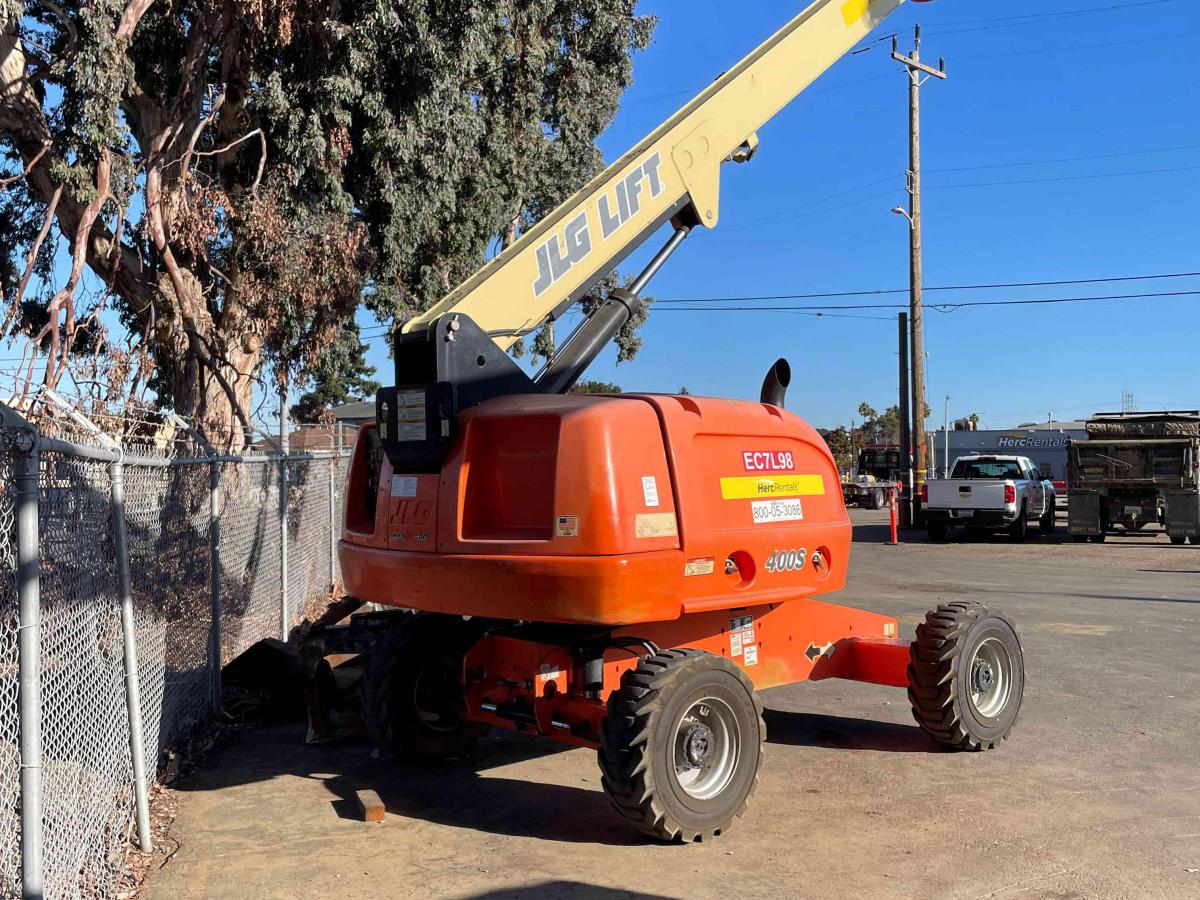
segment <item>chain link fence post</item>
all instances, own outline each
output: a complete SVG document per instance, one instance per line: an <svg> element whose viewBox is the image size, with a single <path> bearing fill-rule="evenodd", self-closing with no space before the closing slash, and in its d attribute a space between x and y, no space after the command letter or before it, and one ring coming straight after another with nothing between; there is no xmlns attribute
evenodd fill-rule
<svg viewBox="0 0 1200 900"><path fill-rule="evenodd" d="M142 852L153 852L149 810L149 782L146 772L144 731L132 588L124 491L124 450L116 441L51 390L43 389L41 394L114 454L108 468L110 487L110 505L122 635L125 685L131 764L134 786L136 819L139 844Z"/></svg>
<svg viewBox="0 0 1200 900"><path fill-rule="evenodd" d="M24 898L41 898L43 894L43 824L41 660L41 616L39 518L39 459L36 433L25 420L4 406L0 411L0 421L7 427L19 427L14 449L16 550L18 602L18 714L20 750L20 776L22 893Z"/></svg>

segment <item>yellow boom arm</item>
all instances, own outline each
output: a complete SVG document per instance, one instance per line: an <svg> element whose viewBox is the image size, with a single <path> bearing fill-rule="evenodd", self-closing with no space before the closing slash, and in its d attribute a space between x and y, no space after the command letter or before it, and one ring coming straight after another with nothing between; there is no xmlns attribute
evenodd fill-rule
<svg viewBox="0 0 1200 900"><path fill-rule="evenodd" d="M746 161L757 146L757 131L905 0L817 0L795 18L509 247L429 310L404 324L403 332L417 331L450 312L467 315L506 350L518 337L559 316L664 223L672 219L711 228L718 224L720 167L725 160Z"/></svg>

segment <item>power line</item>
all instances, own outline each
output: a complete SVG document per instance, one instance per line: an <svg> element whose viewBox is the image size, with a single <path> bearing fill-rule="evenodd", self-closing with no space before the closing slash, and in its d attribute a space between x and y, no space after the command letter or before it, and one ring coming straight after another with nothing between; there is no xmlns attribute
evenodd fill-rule
<svg viewBox="0 0 1200 900"><path fill-rule="evenodd" d="M1075 297L971 301L956 303L925 304L927 308L949 311L975 307L1063 304L1094 301L1115 301L1192 296L1200 296L1200 291L1180 291L1114 295L1106 295ZM777 312L886 309L903 309L908 304L865 304L830 306L797 306L775 307L753 306L664 306L663 311L747 312Z"/></svg>
<svg viewBox="0 0 1200 900"><path fill-rule="evenodd" d="M1047 21L1116 12L1178 2L1178 0L1143 0L1141 2L1080 9L1002 17L988 19L938 23L929 26L927 30L928 34L943 35L960 34L1041 24ZM973 26L960 28L956 26Z"/></svg>
<svg viewBox="0 0 1200 900"><path fill-rule="evenodd" d="M983 19L963 20L936 23L935 25L929 26L929 30L944 27L994 24L1022 20L1033 20L1057 17L1066 17L1101 12L1116 11L1172 2L1176 0L1142 0L1144 1L1126 4L1112 4L1101 7L1091 7L1080 9L1024 14Z"/></svg>
<svg viewBox="0 0 1200 900"><path fill-rule="evenodd" d="M1200 148L1200 144L1191 144L1169 147L1151 148L1113 153L1070 157L1060 157L999 163L983 164L970 166L929 168L926 172L952 172L1028 166L1073 162L1088 161L1188 150Z"/></svg>
<svg viewBox="0 0 1200 900"><path fill-rule="evenodd" d="M1200 170L1200 165L1156 169L1069 176L1059 176L1029 179L937 185L928 185L927 189L949 189L1000 186L1076 181L1118 177L1136 176Z"/></svg>
<svg viewBox="0 0 1200 900"><path fill-rule="evenodd" d="M927 286L922 289L926 292L980 290L1010 288L1041 287L1138 281L1179 278L1200 277L1200 272L1168 273L1036 281L935 286ZM908 292L908 288L874 289L836 292L686 299L673 299L657 300L655 304L717 303L806 299L820 299L882 295Z"/></svg>

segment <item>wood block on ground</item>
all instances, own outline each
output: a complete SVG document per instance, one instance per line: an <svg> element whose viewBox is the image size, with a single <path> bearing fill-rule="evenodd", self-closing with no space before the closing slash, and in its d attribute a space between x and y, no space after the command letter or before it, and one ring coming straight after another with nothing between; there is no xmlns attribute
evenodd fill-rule
<svg viewBox="0 0 1200 900"><path fill-rule="evenodd" d="M380 822L384 820L385 814L385 808L383 803L376 791L367 789L356 791L356 802L363 821L368 822Z"/></svg>

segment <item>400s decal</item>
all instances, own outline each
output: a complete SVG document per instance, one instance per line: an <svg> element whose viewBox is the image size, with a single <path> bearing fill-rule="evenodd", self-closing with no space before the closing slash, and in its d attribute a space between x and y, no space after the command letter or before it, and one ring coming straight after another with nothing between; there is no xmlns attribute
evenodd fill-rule
<svg viewBox="0 0 1200 900"><path fill-rule="evenodd" d="M808 552L804 547L799 549L777 550L772 552L768 558L764 567L767 572L781 572L802 570L807 560Z"/></svg>

